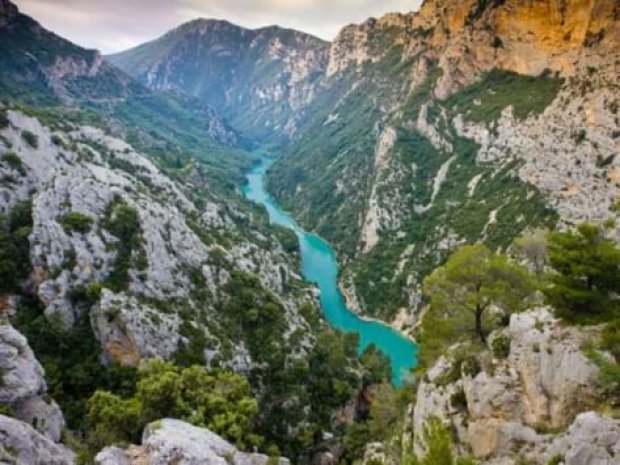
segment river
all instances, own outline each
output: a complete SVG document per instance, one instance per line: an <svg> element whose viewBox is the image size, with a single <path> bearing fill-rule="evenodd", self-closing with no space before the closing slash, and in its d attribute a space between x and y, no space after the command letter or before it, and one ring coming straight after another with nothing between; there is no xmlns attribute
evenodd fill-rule
<svg viewBox="0 0 620 465"><path fill-rule="evenodd" d="M390 358L392 367L392 383L398 387L411 378L411 369L417 365L417 346L410 340L389 326L380 322L361 318L347 308L343 297L338 287L338 266L334 251L326 241L316 235L303 230L288 213L284 212L266 190L264 179L267 170L273 161L265 158L246 175L247 181L242 192L248 199L266 207L271 221L294 231L299 239L302 262L302 272L306 280L316 284L320 291L320 302L325 319L334 328L347 332L357 332L360 338L359 353L363 352L372 343Z"/></svg>

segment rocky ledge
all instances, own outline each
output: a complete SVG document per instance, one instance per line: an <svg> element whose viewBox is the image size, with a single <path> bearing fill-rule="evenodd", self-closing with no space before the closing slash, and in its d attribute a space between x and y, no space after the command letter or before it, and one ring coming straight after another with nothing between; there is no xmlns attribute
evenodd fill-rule
<svg viewBox="0 0 620 465"><path fill-rule="evenodd" d="M197 465L201 464L224 465L290 465L289 459L270 457L262 454L241 452L234 446L208 429L196 427L181 421L170 419L163 419L147 426L143 432L142 446L131 446L125 450L117 447L106 447L95 458L96 465L136 465L140 464L159 465Z"/></svg>
<svg viewBox="0 0 620 465"><path fill-rule="evenodd" d="M597 332L596 328L590 329L591 334L581 329L565 326L551 314L547 307L512 316L509 326L501 332L494 334L493 338L501 337L510 342L508 352L502 355L485 352L464 361L458 355L459 349L455 347L439 360L420 383L412 419L414 435L422 431L427 420L435 416L456 430L456 447L462 455L472 454L484 464L514 465L525 459L528 463L544 465L553 458L562 456L565 465L608 464L616 463L620 454L620 421L608 418L597 412L599 395L597 391L597 367L580 351L583 344ZM423 454L425 448L418 440L414 447L416 454ZM454 371L454 363L461 365Z"/></svg>

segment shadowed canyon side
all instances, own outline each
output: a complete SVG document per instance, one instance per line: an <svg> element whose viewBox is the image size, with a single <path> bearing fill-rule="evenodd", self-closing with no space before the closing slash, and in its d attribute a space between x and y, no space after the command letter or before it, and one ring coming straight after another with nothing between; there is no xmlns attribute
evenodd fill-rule
<svg viewBox="0 0 620 465"><path fill-rule="evenodd" d="M32 465L204 465L616 465L620 457L620 4L615 0L425 0L417 12L389 14L344 27L332 43L278 25L250 30L222 20L195 19L148 43L108 57L69 42L22 13L8 0L0 0L0 462Z"/></svg>

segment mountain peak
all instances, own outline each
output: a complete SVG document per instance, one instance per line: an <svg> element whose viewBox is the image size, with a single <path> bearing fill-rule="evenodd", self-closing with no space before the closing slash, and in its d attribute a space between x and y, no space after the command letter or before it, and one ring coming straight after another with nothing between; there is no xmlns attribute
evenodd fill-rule
<svg viewBox="0 0 620 465"><path fill-rule="evenodd" d="M4 27L14 18L20 13L16 5L9 0L0 0L0 27Z"/></svg>

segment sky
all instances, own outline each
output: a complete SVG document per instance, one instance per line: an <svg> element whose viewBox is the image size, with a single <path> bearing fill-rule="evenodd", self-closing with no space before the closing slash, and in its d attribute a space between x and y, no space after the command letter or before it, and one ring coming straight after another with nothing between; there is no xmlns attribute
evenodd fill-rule
<svg viewBox="0 0 620 465"><path fill-rule="evenodd" d="M167 31L187 21L201 17L227 20L244 27L253 28L275 24L304 31L330 41L344 25L363 22L367 17L378 17L388 12L410 12L419 8L421 0L14 0L21 11L33 17L45 27L82 46L89 48L96 48L106 53L121 51L158 37Z"/></svg>

